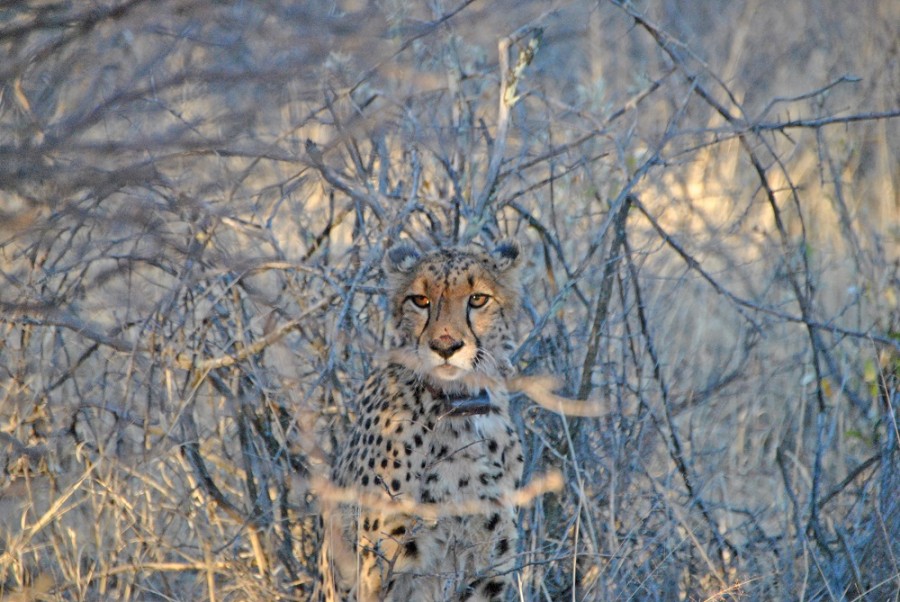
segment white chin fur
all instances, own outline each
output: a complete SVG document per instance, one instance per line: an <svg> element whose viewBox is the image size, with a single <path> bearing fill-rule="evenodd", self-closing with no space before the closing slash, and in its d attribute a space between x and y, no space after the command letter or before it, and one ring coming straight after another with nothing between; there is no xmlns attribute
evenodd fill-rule
<svg viewBox="0 0 900 602"><path fill-rule="evenodd" d="M468 371L453 365L444 363L436 366L432 368L431 373L432 376L448 381L454 381L466 374Z"/></svg>

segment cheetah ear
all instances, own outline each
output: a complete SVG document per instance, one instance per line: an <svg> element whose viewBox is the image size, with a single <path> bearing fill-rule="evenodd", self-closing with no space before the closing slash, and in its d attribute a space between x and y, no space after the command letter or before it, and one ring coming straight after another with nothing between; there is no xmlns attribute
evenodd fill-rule
<svg viewBox="0 0 900 602"><path fill-rule="evenodd" d="M418 250L408 243L401 243L388 250L384 262L384 271L389 275L407 273L413 268L421 256Z"/></svg>
<svg viewBox="0 0 900 602"><path fill-rule="evenodd" d="M504 272L509 270L517 266L519 262L521 253L519 244L511 240L503 240L497 244L492 253L492 257L494 258L496 267L499 271Z"/></svg>

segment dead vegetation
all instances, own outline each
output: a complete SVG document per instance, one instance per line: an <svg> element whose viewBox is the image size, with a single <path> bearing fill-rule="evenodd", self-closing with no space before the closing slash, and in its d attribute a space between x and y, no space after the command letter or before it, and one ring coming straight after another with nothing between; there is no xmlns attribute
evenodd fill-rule
<svg viewBox="0 0 900 602"><path fill-rule="evenodd" d="M900 100L900 7L890 2L732 2L453 2L213 3L114 0L91 3L21 2L0 9L0 352L0 600L306 600L315 551L316 483L353 416L355 392L384 347L380 259L391 242L406 237L425 245L513 237L526 243L528 262L517 364L523 374L557 374L562 394L602 405L601 416L558 414L519 396L516 401L530 477L562 472L562 489L533 495L521 512L520 600L897 600L900 592L900 430Z"/></svg>

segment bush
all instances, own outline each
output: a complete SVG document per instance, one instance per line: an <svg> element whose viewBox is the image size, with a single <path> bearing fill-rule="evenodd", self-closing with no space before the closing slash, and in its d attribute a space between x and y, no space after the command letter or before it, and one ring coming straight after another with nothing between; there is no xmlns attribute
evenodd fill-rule
<svg viewBox="0 0 900 602"><path fill-rule="evenodd" d="M23 600L172 600L307 599L317 546L314 477L323 474L356 409L354 396L385 343L380 258L401 237L426 246L513 237L526 244L525 309L516 359L521 373L558 375L567 395L600 403L602 417L558 416L520 397L515 400L530 478L559 469L566 485L522 508L520 595L522 600L880 600L900 591L900 515L897 414L900 402L900 204L897 7L891 3L827 1L818 16L804 3L629 3L453 2L213 3L110 0L92 3L19 3L0 10L0 180L5 201L0 209L0 420L0 594Z"/></svg>

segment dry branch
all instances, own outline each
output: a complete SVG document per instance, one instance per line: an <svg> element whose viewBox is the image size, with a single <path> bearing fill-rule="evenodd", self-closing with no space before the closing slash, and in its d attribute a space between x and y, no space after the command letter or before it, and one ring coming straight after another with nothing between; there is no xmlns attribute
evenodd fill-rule
<svg viewBox="0 0 900 602"><path fill-rule="evenodd" d="M373 510L415 516L425 520L433 521L443 517L483 514L491 511L498 503L513 506L526 506L543 494L562 491L564 481L560 472L551 472L544 475L533 478L529 484L521 488L507 492L499 500L483 500L475 498L456 502L436 503L424 503L405 498L393 499L389 496L358 491L357 489L337 487L328 481L317 477L312 480L311 487L323 503L334 504L353 504Z"/></svg>
<svg viewBox="0 0 900 602"><path fill-rule="evenodd" d="M322 299L305 310L300 316L281 325L244 347L237 353L214 358L200 359L194 359L183 353L176 355L175 364L185 370L192 370L201 374L217 369L230 367L260 353L268 347L283 339L286 335L303 326L307 318L335 302L336 296L330 296Z"/></svg>
<svg viewBox="0 0 900 602"><path fill-rule="evenodd" d="M500 168L504 159L511 120L511 111L519 99L518 88L526 67L531 64L540 45L543 32L541 28L526 28L502 39L498 42L499 68L501 78L497 114L497 126L484 183L474 202L475 226L472 230L471 237L475 234L481 224L485 222L487 205L494 197L499 181ZM520 50L514 67L509 67L509 54L511 46L526 38L528 43Z"/></svg>

